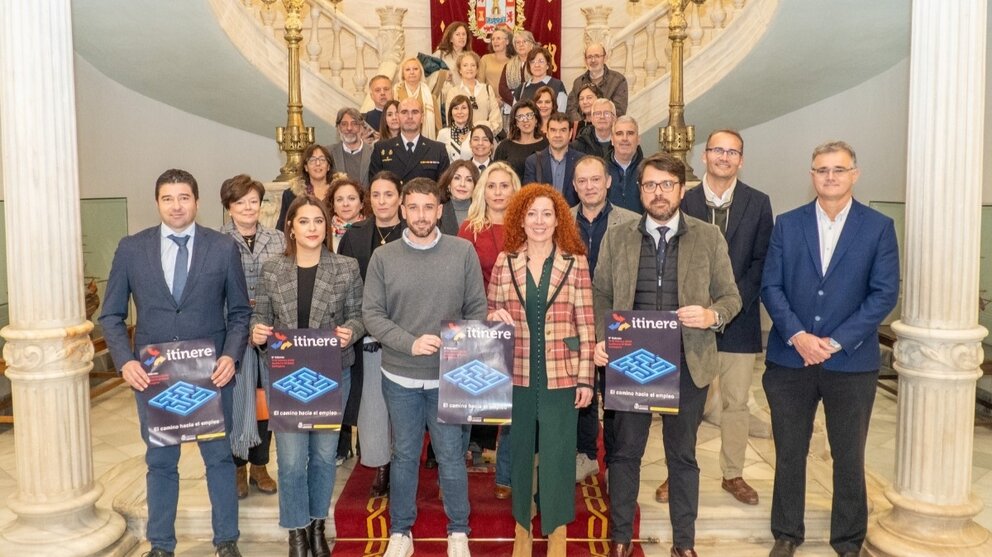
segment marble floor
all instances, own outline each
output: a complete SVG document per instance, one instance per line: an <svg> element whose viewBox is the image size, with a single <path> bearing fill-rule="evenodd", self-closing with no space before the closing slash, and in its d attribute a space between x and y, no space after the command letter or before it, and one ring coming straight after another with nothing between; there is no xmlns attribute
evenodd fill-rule
<svg viewBox="0 0 992 557"><path fill-rule="evenodd" d="M724 557L767 555L768 543L755 538L767 537L767 519L773 470L770 464L773 454L771 440L752 438L749 443L744 477L757 488L762 498L760 506L744 509L719 490L720 471L718 462L719 430L705 422L699 433L698 457L701 469L701 503L700 522L706 520L706 507L711 504L740 512L741 516L729 528L746 529L753 526L754 517L760 517L759 526L763 531L751 536L738 530L733 540L701 543L697 548L702 555L720 554ZM93 400L91 419L92 424L94 473L98 479L120 462L143 454L144 447L139 435L134 400L129 390L119 387ZM893 478L896 419L896 398L880 389L877 396L867 445L867 465L877 487L891 482ZM987 420L980 420L975 430L972 476L974 494L986 501L992 501L992 428ZM662 457L660 434L656 423L647 448L642 473L641 507L649 509L656 504L653 500L654 489L667 475ZM0 433L0 496L4 500L16 490L16 468L13 432ZM285 552L283 544L243 543L242 548L246 556L279 555ZM664 522L655 529L662 539L658 545L644 545L646 556L660 556L669 554ZM209 543L180 543L179 554L192 556L213 555ZM827 544L821 541L804 544L797 554L803 556L834 555ZM756 369L754 395L759 414L766 406ZM338 491L343 486L354 463L352 458L338 472ZM976 520L986 528L992 529L992 508L986 507ZM642 524L642 530L655 528ZM813 451L824 449L814 444ZM817 499L811 488L811 500Z"/></svg>

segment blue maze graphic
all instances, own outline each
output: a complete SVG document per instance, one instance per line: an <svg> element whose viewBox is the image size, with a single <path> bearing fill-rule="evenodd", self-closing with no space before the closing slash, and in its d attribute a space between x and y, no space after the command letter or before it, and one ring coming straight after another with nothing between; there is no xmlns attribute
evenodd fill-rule
<svg viewBox="0 0 992 557"><path fill-rule="evenodd" d="M304 367L275 382L272 386L290 396L304 403L308 403L317 398L337 388L338 383L308 368Z"/></svg>
<svg viewBox="0 0 992 557"><path fill-rule="evenodd" d="M216 391L179 381L154 397L148 402L152 406L184 417L194 412L217 395Z"/></svg>
<svg viewBox="0 0 992 557"><path fill-rule="evenodd" d="M611 368L641 384L648 383L676 371L676 366L659 356L644 349L639 349L610 363Z"/></svg>
<svg viewBox="0 0 992 557"><path fill-rule="evenodd" d="M445 380L457 386L464 391L472 395L477 396L511 379L507 375L477 360L473 360L444 374Z"/></svg>

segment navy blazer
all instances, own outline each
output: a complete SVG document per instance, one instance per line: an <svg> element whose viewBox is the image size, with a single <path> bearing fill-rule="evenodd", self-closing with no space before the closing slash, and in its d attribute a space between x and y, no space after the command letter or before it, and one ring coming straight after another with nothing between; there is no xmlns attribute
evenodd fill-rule
<svg viewBox="0 0 992 557"><path fill-rule="evenodd" d="M738 180L734 190L732 205L729 211L725 236L736 283L742 300L742 310L725 328L722 333L717 333L717 346L719 351L734 353L760 353L762 349L759 300L762 273L773 225L773 219L770 200L767 195ZM688 215L710 222L704 189L701 185L686 191L680 207Z"/></svg>
<svg viewBox="0 0 992 557"><path fill-rule="evenodd" d="M394 172L400 179L403 184L416 177L425 177L435 181L439 180L440 176L449 166L450 160L444 145L439 142L420 136L412 154L407 151L402 134L393 138L376 142L373 149L368 171L370 184L373 176L381 170L388 170Z"/></svg>
<svg viewBox="0 0 992 557"><path fill-rule="evenodd" d="M138 359L138 348L148 344L205 338L213 339L219 355L226 355L239 362L244 353L248 338L248 325L252 310L250 306L239 250L232 237L197 224L188 279L179 304L175 301L168 287L161 262L160 229L158 225L121 239L116 251L107 284L100 321L115 367L119 370L129 361ZM126 322L130 298L134 299L137 312L133 348L128 336Z"/></svg>
<svg viewBox="0 0 992 557"><path fill-rule="evenodd" d="M762 279L762 299L774 323L768 340L767 360L779 365L794 368L804 367L802 357L787 341L800 331L834 339L843 347L822 364L825 369L833 371L864 372L877 370L881 364L877 330L882 321L894 307L898 298L900 277L898 249L893 220L854 200L825 275L822 271L814 201L779 216L773 230Z"/></svg>
<svg viewBox="0 0 992 557"><path fill-rule="evenodd" d="M522 184L527 184L536 182L552 185L553 177L551 163L550 146L526 157L525 168ZM568 147L565 153L565 166L564 179L561 191L570 207L574 206L580 202L574 187L573 178L576 163L585 154L577 150Z"/></svg>

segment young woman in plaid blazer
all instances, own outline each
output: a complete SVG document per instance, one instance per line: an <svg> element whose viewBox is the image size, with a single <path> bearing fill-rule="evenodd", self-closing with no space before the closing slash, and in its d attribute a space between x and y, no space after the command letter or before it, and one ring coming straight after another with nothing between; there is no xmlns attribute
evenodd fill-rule
<svg viewBox="0 0 992 557"><path fill-rule="evenodd" d="M511 478L513 515L517 523L513 555L519 557L530 556L535 440L540 447L541 463L538 474L541 497L541 520L543 533L549 536L548 556L565 557L566 525L574 519L574 482L571 474L561 474L561 470L573 468L574 464L578 409L587 406L592 399L594 333L591 284L585 250L566 201L553 187L542 184L530 184L521 189L511 200L505 216L505 250L496 261L488 289L489 319L513 324L516 332L513 364L512 457Z"/></svg>

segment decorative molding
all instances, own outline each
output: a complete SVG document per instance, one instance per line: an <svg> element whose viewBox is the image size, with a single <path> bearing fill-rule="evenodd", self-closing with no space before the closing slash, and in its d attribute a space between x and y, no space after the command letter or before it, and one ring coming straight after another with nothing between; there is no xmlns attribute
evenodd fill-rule
<svg viewBox="0 0 992 557"><path fill-rule="evenodd" d="M973 372L984 360L984 352L980 342L951 342L927 341L899 338L894 347L894 353L897 363L916 370L937 371L964 371Z"/></svg>

